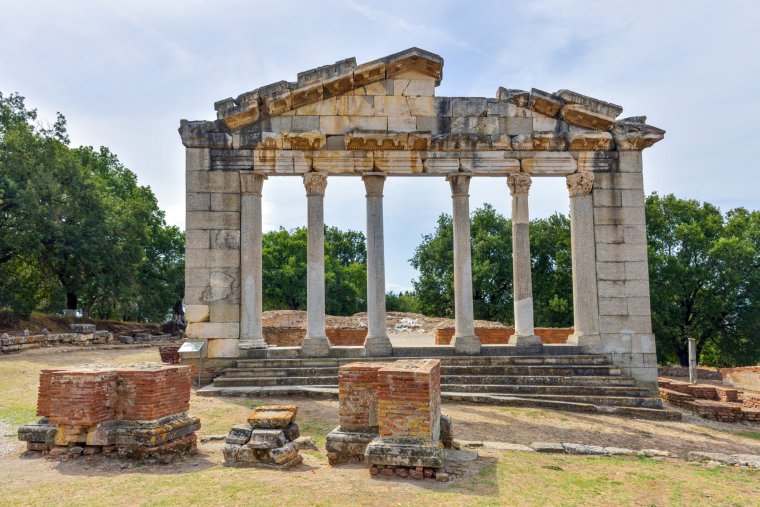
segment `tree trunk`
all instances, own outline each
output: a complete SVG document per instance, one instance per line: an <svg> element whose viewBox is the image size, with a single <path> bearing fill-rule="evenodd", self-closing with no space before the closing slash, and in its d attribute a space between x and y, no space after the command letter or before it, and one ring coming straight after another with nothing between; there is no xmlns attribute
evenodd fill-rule
<svg viewBox="0 0 760 507"><path fill-rule="evenodd" d="M679 359L679 362L681 366L688 367L689 365L688 347L686 348L676 347L675 351Z"/></svg>
<svg viewBox="0 0 760 507"><path fill-rule="evenodd" d="M66 294L66 308L69 310L76 310L77 308L78 298L76 293L72 293L68 292Z"/></svg>

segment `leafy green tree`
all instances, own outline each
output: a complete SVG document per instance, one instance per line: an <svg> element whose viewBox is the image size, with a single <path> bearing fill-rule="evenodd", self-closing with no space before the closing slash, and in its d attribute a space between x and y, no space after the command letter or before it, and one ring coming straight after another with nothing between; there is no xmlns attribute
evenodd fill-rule
<svg viewBox="0 0 760 507"><path fill-rule="evenodd" d="M682 365L688 365L688 337L694 337L698 355L704 351L706 362L717 366L753 363L760 358L760 291L760 212L750 212L742 208L732 210L725 216L712 204L676 198L672 195L660 196L655 193L647 198L646 203L652 318L661 362L676 359Z"/></svg>
<svg viewBox="0 0 760 507"><path fill-rule="evenodd" d="M287 309L306 310L306 268L307 230L301 227L289 231L282 228L264 234L262 239L263 255L263 303L265 309ZM342 231L334 227L325 227L325 263L326 313L334 315L349 315L366 310L366 246L364 234L354 231Z"/></svg>
<svg viewBox="0 0 760 507"><path fill-rule="evenodd" d="M499 214L489 203L473 212L471 219L471 238L473 281L473 301L475 318L513 323L511 221ZM534 297L537 325L564 326L572 324L572 301L569 220L564 216L556 214L548 218L533 220L530 227L532 263L534 276ZM420 273L418 279L413 282L420 311L426 314L451 317L454 313L453 292L453 230L451 216L441 214L435 232L424 236L411 261L413 267Z"/></svg>
<svg viewBox="0 0 760 507"><path fill-rule="evenodd" d="M0 260L0 305L11 307L19 316L26 317L34 308L57 311L64 307L103 317L148 320L160 320L166 317L177 301L181 299L184 258L182 232L168 225L150 188L137 185L137 177L119 162L118 158L106 148L94 149L90 147L70 148L65 118L59 114L53 126L46 128L36 124L36 111L26 109L23 97L16 94L7 96L0 96Z"/></svg>
<svg viewBox="0 0 760 507"><path fill-rule="evenodd" d="M389 311L415 313L419 313L419 303L414 292L410 291L400 291L397 293L390 290L386 295L386 310Z"/></svg>

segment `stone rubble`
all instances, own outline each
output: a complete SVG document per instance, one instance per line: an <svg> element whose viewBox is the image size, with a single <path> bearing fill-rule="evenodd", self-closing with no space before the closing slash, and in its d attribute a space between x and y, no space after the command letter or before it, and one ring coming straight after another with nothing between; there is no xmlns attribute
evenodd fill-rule
<svg viewBox="0 0 760 507"><path fill-rule="evenodd" d="M247 420L247 424L235 425L226 438L223 450L225 467L255 467L288 469L302 464L303 459L299 452L302 448L313 448L314 442L308 437L301 437L299 428L295 421L298 408L296 405L269 405L255 408Z"/></svg>

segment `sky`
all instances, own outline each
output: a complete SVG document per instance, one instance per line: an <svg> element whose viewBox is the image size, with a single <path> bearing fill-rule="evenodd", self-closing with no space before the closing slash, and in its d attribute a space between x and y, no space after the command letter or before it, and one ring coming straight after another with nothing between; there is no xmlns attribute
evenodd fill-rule
<svg viewBox="0 0 760 507"><path fill-rule="evenodd" d="M155 193L169 223L184 228L184 150L177 132L180 120L214 120L213 102L280 80L294 81L298 72L354 56L360 64L416 45L444 57L444 77L435 95L495 97L497 87L553 91L568 89L624 106L622 117L646 115L649 123L668 131L664 140L644 152L645 190L711 202L726 211L737 206L760 210L760 167L755 139L760 111L760 1L636 0L437 1L433 2L336 0L304 1L194 1L131 0L127 2L0 0L0 92L18 92L52 124L58 110L67 117L72 145L108 146ZM416 274L408 261L424 234L433 232L438 215L451 212L451 194L443 178L388 178L385 188L386 280L388 290L408 290ZM271 178L264 184L264 230L306 225L306 198L300 178ZM365 230L365 192L360 178L329 179L325 200L325 223L345 229ZM563 178L534 179L530 199L532 218L567 212L569 204ZM487 201L508 217L509 193L502 178L475 178L470 187L472 211Z"/></svg>

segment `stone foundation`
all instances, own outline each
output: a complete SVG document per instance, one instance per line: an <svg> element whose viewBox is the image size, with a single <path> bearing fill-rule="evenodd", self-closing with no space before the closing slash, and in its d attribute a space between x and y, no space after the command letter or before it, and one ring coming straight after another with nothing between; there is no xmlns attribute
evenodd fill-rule
<svg viewBox="0 0 760 507"><path fill-rule="evenodd" d="M291 468L302 463L302 457L299 453L299 446L296 441L300 435L299 426L294 422L298 407L294 405L271 405L256 408L249 417L247 423L235 426L230 431L226 439L223 451L224 455L224 466L235 467Z"/></svg>
<svg viewBox="0 0 760 507"><path fill-rule="evenodd" d="M200 427L200 420L187 415L190 393L190 369L185 366L172 366L151 364L121 367L105 367L51 370L43 370L40 375L37 415L44 416L40 423L23 426L19 430L19 439L27 442L28 450L44 452L53 455L72 455L116 452L119 456L137 459L156 457L167 454L194 453L196 448L196 432Z"/></svg>
<svg viewBox="0 0 760 507"><path fill-rule="evenodd" d="M745 395L743 401L739 402L739 390L706 384L694 384L668 379L661 378L658 380L660 391L660 397L671 404L690 411L706 419L728 422L738 422L743 421L760 422L760 403L755 404L754 400L751 395Z"/></svg>

